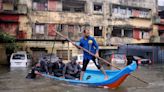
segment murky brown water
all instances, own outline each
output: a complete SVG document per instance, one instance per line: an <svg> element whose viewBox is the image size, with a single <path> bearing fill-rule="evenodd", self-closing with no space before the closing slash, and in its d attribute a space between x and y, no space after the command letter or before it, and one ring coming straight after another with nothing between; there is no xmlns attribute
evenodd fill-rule
<svg viewBox="0 0 164 92"><path fill-rule="evenodd" d="M134 74L138 76L142 79L149 82L151 84L147 85L139 81L132 77L128 77L127 79L119 88L115 89L94 88L92 87L84 87L72 85L67 84L62 82L49 79L40 77L40 78L33 80L25 79L25 77L28 71L28 69L24 68L17 68L11 69L7 67L4 67L0 66L0 92L163 92L164 90L164 65L154 65L150 66L140 66L136 72Z"/></svg>

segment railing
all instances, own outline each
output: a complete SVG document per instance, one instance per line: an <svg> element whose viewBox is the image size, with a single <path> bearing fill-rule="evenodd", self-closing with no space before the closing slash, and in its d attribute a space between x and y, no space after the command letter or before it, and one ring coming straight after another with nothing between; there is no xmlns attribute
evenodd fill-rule
<svg viewBox="0 0 164 92"><path fill-rule="evenodd" d="M16 6L16 9L12 10L5 10L1 9L0 12L0 13L5 14L27 14L27 5L22 4L18 4L14 6Z"/></svg>
<svg viewBox="0 0 164 92"><path fill-rule="evenodd" d="M18 0L2 0L2 3L8 3L17 4L18 2Z"/></svg>

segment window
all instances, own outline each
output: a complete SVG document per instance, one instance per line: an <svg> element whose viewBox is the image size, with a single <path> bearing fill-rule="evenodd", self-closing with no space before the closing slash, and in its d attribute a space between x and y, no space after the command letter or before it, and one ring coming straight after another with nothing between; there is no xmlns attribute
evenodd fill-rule
<svg viewBox="0 0 164 92"><path fill-rule="evenodd" d="M133 28L133 38L139 40L141 39L141 33L140 29L135 28L134 30Z"/></svg>
<svg viewBox="0 0 164 92"><path fill-rule="evenodd" d="M132 14L132 10L130 9L127 10L127 15L130 17Z"/></svg>
<svg viewBox="0 0 164 92"><path fill-rule="evenodd" d="M57 1L55 0L48 0L48 10L55 11L56 11L56 10L57 6L56 8L57 4Z"/></svg>
<svg viewBox="0 0 164 92"><path fill-rule="evenodd" d="M57 56L63 58L63 60L68 60L68 50L57 50ZM69 53L70 51L70 57L72 57L72 51L70 49Z"/></svg>
<svg viewBox="0 0 164 92"><path fill-rule="evenodd" d="M56 36L57 25L53 24L48 24L48 36L53 36L51 37Z"/></svg>
<svg viewBox="0 0 164 92"><path fill-rule="evenodd" d="M132 38L133 36L133 30L131 29L125 29L124 31L124 35L125 37L129 37Z"/></svg>
<svg viewBox="0 0 164 92"><path fill-rule="evenodd" d="M72 12L84 12L85 10L85 3L87 2L81 1L75 1L69 0L71 1L67 0L63 0L62 3L62 5L63 11Z"/></svg>
<svg viewBox="0 0 164 92"><path fill-rule="evenodd" d="M149 32L146 32L144 29L142 32L142 39L149 39L150 37Z"/></svg>
<svg viewBox="0 0 164 92"><path fill-rule="evenodd" d="M33 10L41 10L39 11L47 10L48 6L47 3L49 2L46 0L33 0Z"/></svg>
<svg viewBox="0 0 164 92"><path fill-rule="evenodd" d="M10 3L3 3L2 6L3 10L10 11L14 10L14 4Z"/></svg>
<svg viewBox="0 0 164 92"><path fill-rule="evenodd" d="M112 8L113 17L122 18L129 18L133 16L134 17L149 18L150 18L150 14L149 16L151 10L144 8L137 8L128 6L118 5L113 5Z"/></svg>
<svg viewBox="0 0 164 92"><path fill-rule="evenodd" d="M114 27L112 32L112 36L117 37L130 37L128 38L133 37L133 30L130 28L124 28Z"/></svg>
<svg viewBox="0 0 164 92"><path fill-rule="evenodd" d="M163 31L159 31L159 36L164 37L164 32Z"/></svg>
<svg viewBox="0 0 164 92"><path fill-rule="evenodd" d="M94 4L94 8L93 6L95 12L96 11L102 12L102 4Z"/></svg>
<svg viewBox="0 0 164 92"><path fill-rule="evenodd" d="M121 7L119 12L124 15L126 14L126 9L122 8Z"/></svg>
<svg viewBox="0 0 164 92"><path fill-rule="evenodd" d="M68 37L72 40L76 41L80 40L80 26L78 25L68 25L67 28L68 26L67 32L68 30Z"/></svg>
<svg viewBox="0 0 164 92"><path fill-rule="evenodd" d="M35 33L38 34L44 34L45 32L45 25L43 24L36 24L35 27Z"/></svg>
<svg viewBox="0 0 164 92"><path fill-rule="evenodd" d="M114 27L112 32L112 36L117 37L121 37L122 35L122 30L120 28L116 28Z"/></svg>
<svg viewBox="0 0 164 92"><path fill-rule="evenodd" d="M24 60L25 59L25 55L23 54L14 54L12 59Z"/></svg>
<svg viewBox="0 0 164 92"><path fill-rule="evenodd" d="M112 12L116 14L118 13L118 7L114 7Z"/></svg>
<svg viewBox="0 0 164 92"><path fill-rule="evenodd" d="M94 27L94 36L102 36L102 27Z"/></svg>
<svg viewBox="0 0 164 92"><path fill-rule="evenodd" d="M2 30L4 32L8 33L13 36L14 36L18 35L16 33L18 30L18 23L0 23L0 30ZM4 20L6 18L5 16ZM12 16L14 17L13 14ZM9 15L8 17L10 17ZM15 18L16 18L16 17L15 16Z"/></svg>

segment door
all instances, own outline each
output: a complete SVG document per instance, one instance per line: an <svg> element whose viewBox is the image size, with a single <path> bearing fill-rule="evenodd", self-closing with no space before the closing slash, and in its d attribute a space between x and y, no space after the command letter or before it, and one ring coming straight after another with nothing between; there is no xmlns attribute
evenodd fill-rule
<svg viewBox="0 0 164 92"><path fill-rule="evenodd" d="M39 63L39 59L45 55L46 55L47 51L45 48L31 48L32 52L32 56L31 57L33 62L32 63L33 65L37 63L38 61Z"/></svg>

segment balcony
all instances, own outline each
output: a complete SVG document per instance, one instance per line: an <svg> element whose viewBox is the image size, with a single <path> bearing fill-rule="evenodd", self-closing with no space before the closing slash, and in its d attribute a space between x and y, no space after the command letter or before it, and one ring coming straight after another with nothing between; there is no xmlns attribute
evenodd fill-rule
<svg viewBox="0 0 164 92"><path fill-rule="evenodd" d="M151 9L138 7L134 7L130 6L122 5L113 4L112 9L112 17L121 18L123 19L128 18L137 18L146 19L150 19L151 17Z"/></svg>
<svg viewBox="0 0 164 92"><path fill-rule="evenodd" d="M62 8L63 10L61 11L66 12L79 12L77 13L81 12L83 12L81 13L85 12L86 1L82 1L76 0L77 1L73 0L63 0L62 3Z"/></svg>
<svg viewBox="0 0 164 92"><path fill-rule="evenodd" d="M3 2L0 2L1 3L0 6L1 4L0 9L0 13L3 14L27 14L27 5L23 4L19 4L14 1L10 0L12 1L8 0L7 1L5 0L3 1L5 2L1 1Z"/></svg>
<svg viewBox="0 0 164 92"><path fill-rule="evenodd" d="M17 4L19 0L2 0L2 3L6 3Z"/></svg>

